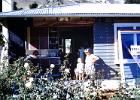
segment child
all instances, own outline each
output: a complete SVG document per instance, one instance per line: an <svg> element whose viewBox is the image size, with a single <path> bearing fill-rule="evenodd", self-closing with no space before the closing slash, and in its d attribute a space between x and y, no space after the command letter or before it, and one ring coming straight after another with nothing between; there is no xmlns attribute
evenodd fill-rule
<svg viewBox="0 0 140 100"><path fill-rule="evenodd" d="M77 63L77 67L75 69L76 80L83 80L84 78L84 63L83 63L81 58L78 58Z"/></svg>

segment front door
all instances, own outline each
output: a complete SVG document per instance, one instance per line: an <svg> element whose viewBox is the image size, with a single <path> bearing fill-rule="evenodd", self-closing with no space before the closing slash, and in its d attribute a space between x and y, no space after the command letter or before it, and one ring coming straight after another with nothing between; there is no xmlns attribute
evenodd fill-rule
<svg viewBox="0 0 140 100"><path fill-rule="evenodd" d="M118 47L119 53L120 65L122 65L120 69L124 76L122 76L128 84L130 84L134 83L134 84L139 82L140 74L140 66L139 62L140 62L139 52L140 48L139 50L140 46L140 31L118 31L118 37L119 45L119 49ZM133 82L131 81L130 82L130 78L132 80L133 79L134 81Z"/></svg>

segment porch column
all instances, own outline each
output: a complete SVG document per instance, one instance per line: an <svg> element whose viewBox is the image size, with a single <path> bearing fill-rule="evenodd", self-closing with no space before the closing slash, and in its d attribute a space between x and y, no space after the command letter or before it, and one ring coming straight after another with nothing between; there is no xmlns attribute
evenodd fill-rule
<svg viewBox="0 0 140 100"><path fill-rule="evenodd" d="M2 26L2 33L4 37L3 40L4 38L5 44L2 49L1 54L1 63L7 64L8 64L8 37L9 39L8 29L4 26ZM5 62L6 62L7 63L5 63Z"/></svg>
<svg viewBox="0 0 140 100"><path fill-rule="evenodd" d="M3 48L2 47L1 57L0 61L1 59L1 64L4 60L4 62L7 62L3 64L8 64L8 43L9 35L8 30L8 26L6 26L2 25L2 33L4 37L5 44ZM2 0L2 12L5 12L12 11L12 0Z"/></svg>

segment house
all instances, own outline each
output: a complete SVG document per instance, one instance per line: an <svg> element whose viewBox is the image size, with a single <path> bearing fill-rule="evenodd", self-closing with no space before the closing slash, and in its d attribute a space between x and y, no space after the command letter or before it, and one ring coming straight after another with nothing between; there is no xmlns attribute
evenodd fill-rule
<svg viewBox="0 0 140 100"><path fill-rule="evenodd" d="M58 55L59 49L63 49L66 53L67 52L71 51L73 55L73 64L75 64L77 58L76 56L80 47L90 47L94 49L93 53L103 59L104 63L103 67L104 71L105 78L110 79L117 79L116 71L121 74L121 78L122 82L127 82L130 84L135 84L139 85L140 72L139 59L140 32L140 11L139 13L140 6L137 4L112 4L114 5L108 4L99 4L84 3L80 4L72 5L65 6L65 5L61 6L42 8L38 9L24 10L4 12L0 13L1 24L5 27L3 33L4 35L8 33L7 37L9 41L8 52L9 57L14 58L31 54L37 50L40 56L39 61L41 67L46 68L51 64L60 65L60 58Z"/></svg>

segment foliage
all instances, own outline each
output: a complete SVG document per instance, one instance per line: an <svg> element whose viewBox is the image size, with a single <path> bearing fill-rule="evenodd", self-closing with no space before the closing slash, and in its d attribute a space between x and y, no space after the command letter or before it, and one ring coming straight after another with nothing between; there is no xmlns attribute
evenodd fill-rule
<svg viewBox="0 0 140 100"><path fill-rule="evenodd" d="M17 6L17 2L13 2L13 10L20 10L24 8L18 8Z"/></svg>
<svg viewBox="0 0 140 100"><path fill-rule="evenodd" d="M85 80L71 80L70 75L70 69L66 68L66 66L61 66L59 70L61 74L60 78L56 78L52 75L54 75L53 71L55 66L53 65L52 65L48 68L47 68L45 73L41 74L42 69L37 70L28 59L22 57L18 59L12 64L7 65L9 66L4 66L2 71L0 73L0 96L7 96L9 97L3 99L6 100L10 100L14 99L21 100L19 99L30 100L57 100L97 100L102 98L102 94L105 92L106 93L111 92L107 90L101 90L101 84L102 80L100 75L100 79L96 79L98 78L93 76L89 79ZM140 92L139 89L131 89L123 88L120 84L120 88L116 91L114 91L114 95L109 99L114 100L130 100L131 96L135 95L136 96L140 96Z"/></svg>
<svg viewBox="0 0 140 100"><path fill-rule="evenodd" d="M15 92L14 89L15 88L21 89L22 88L23 90L25 81L24 79L30 76L35 70L34 66L27 60L23 58L25 57L22 57L17 60L13 62L15 63L11 64L7 65L9 66L3 66L3 67L0 73L0 84L1 82L0 90L0 95L11 95ZM30 68L25 68L24 64L28 62L30 64L29 67ZM31 73L28 73L28 71L31 71ZM3 65L5 65L4 63ZM20 93L20 90L19 91Z"/></svg>
<svg viewBox="0 0 140 100"><path fill-rule="evenodd" d="M30 10L31 9L39 7L38 6L38 5L35 1L33 4L29 5Z"/></svg>

